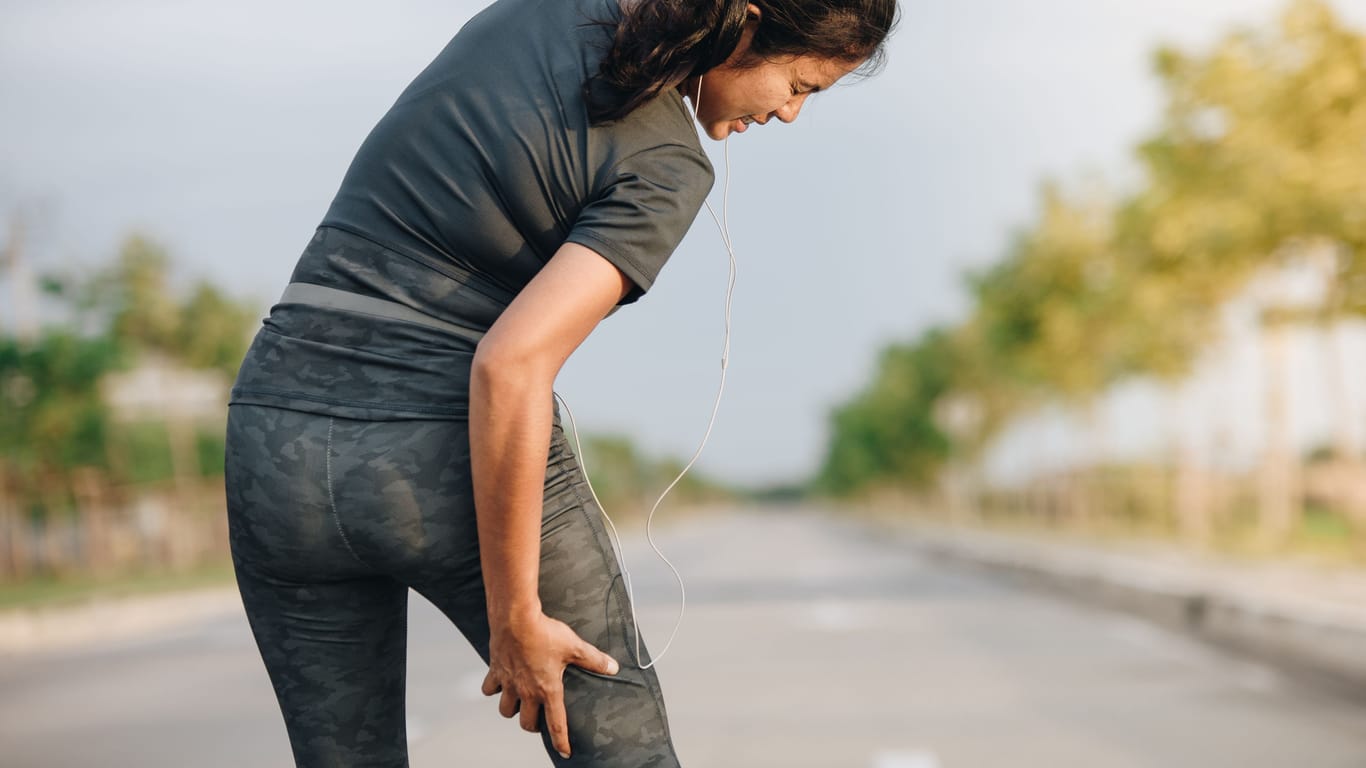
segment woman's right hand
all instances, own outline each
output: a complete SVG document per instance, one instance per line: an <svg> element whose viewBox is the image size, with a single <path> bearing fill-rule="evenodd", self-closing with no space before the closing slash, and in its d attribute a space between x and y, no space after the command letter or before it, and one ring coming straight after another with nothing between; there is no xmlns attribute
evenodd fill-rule
<svg viewBox="0 0 1366 768"><path fill-rule="evenodd" d="M510 621L492 628L490 640L490 667L481 689L487 697L502 691L499 713L508 719L519 712L522 729L533 732L538 731L538 717L542 707L553 746L565 759L571 754L564 700L563 673L569 663L600 674L615 675L619 668L617 661L578 636L567 624L538 611L518 621Z"/></svg>

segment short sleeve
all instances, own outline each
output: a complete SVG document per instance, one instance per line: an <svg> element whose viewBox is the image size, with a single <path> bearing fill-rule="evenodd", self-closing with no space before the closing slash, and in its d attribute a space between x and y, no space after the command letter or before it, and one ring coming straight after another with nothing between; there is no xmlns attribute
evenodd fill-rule
<svg viewBox="0 0 1366 768"><path fill-rule="evenodd" d="M620 269L636 286L620 303L633 303L650 288L664 265L690 227L712 186L715 174L705 155L698 150L680 145L663 145L633 154L615 166L602 193L584 206L566 240L592 249Z"/></svg>

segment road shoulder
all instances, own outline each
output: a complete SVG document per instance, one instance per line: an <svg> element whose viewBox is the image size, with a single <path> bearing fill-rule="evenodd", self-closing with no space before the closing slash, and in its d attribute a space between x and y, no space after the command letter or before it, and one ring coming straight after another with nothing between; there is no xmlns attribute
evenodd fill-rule
<svg viewBox="0 0 1366 768"><path fill-rule="evenodd" d="M878 519L872 524L926 555L981 568L1026 584L1132 612L1198 636L1203 639L1326 679L1366 694L1366 570L1306 564L1241 561L1146 543L1104 545L1036 534L1000 531L927 522Z"/></svg>
<svg viewBox="0 0 1366 768"><path fill-rule="evenodd" d="M0 655L13 656L36 653L75 650L109 642L129 640L175 629L241 611L241 601L235 586L212 586L162 593L91 599L77 604L14 608L0 612Z"/></svg>

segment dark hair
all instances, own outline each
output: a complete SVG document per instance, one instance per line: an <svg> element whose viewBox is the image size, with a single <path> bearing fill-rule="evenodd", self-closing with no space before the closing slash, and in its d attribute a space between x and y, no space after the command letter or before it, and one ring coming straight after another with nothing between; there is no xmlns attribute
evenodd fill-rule
<svg viewBox="0 0 1366 768"><path fill-rule="evenodd" d="M725 62L739 45L746 21L748 4L754 3L761 13L744 65L786 56L808 55L845 61L863 61L858 70L867 75L881 65L884 41L896 22L897 0L639 0L625 12L598 73L583 86L591 123L596 125L620 119L663 91Z"/></svg>

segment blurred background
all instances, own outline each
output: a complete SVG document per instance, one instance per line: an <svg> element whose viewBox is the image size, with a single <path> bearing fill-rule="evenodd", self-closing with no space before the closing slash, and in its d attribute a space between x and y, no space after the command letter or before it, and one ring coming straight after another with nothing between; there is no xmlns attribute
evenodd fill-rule
<svg viewBox="0 0 1366 768"><path fill-rule="evenodd" d="M676 657L659 665L690 765L1366 766L1366 282L1366 4L1357 0L1064 0L903 3L884 72L812 98L794 125L773 124L707 147L721 173L711 204L726 212L739 263L728 387L706 452L654 518L691 590ZM222 485L224 406L236 366L369 129L479 2L321 3L17 0L0 11L0 490L0 724L0 745L22 765L84 765L111 753L120 765L288 764L283 729L230 584ZM727 253L705 211L647 298L604 321L556 382L585 433L584 460L604 505L620 525L652 649L673 637L677 583L645 546L644 516L702 439L719 373ZM415 605L412 667L431 671L411 688L413 758L477 754L479 765L535 764L540 747L478 695L478 661L427 607ZM730 709L716 703L716 687L767 678L754 649L775 647L767 689ZM213 681L240 688L187 722L184 701ZM840 653L861 678L810 668ZM132 662L147 708L124 704ZM811 721L834 729L818 746L799 736Z"/></svg>

